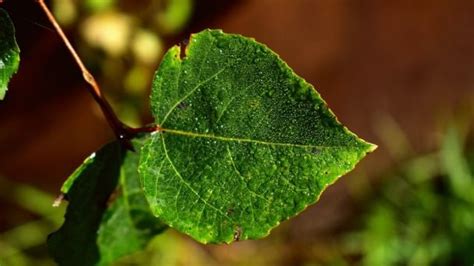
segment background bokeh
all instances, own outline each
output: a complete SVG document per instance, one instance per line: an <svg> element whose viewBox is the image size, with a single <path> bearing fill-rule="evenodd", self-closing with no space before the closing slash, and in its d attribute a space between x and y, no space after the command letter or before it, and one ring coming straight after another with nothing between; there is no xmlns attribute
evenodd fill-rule
<svg viewBox="0 0 474 266"><path fill-rule="evenodd" d="M172 229L154 239L146 251L124 259L119 265L456 265L472 265L474 261L474 68L474 0L377 1L373 0L122 0L56 0L48 2L86 63L95 75L119 116L129 125L138 126L151 122L147 101L151 79L163 53L172 45L186 42L189 34L207 28L215 28L252 37L273 49L300 75L315 86L342 122L363 138L379 145L379 149L364 160L357 169L326 190L318 203L276 229L265 239L226 245L201 245ZM113 138L113 134L86 88L77 67L34 0L7 0L1 4L11 15L17 29L17 38L22 52L20 70L12 81L6 100L0 103L0 265L51 265L44 243L47 234L56 229L61 222L64 209L50 207L63 181L88 155Z"/></svg>

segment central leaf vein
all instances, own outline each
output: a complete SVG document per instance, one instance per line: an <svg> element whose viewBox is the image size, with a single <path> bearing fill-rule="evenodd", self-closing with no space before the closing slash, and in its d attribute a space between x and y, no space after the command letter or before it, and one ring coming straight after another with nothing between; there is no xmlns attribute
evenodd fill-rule
<svg viewBox="0 0 474 266"><path fill-rule="evenodd" d="M282 143L277 142L273 142L258 140L245 138L231 137L227 137L209 134L205 134L194 132L180 130L164 128L160 128L161 132L167 133L184 136L196 138L205 138L229 142L243 142L259 144L263 145L278 146L296 147L301 148L319 149L338 148L346 148L348 147L336 146L323 146L307 144Z"/></svg>

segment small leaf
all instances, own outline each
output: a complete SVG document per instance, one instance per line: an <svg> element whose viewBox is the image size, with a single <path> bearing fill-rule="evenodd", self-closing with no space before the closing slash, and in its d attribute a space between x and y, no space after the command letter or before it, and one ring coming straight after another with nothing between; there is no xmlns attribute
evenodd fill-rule
<svg viewBox="0 0 474 266"><path fill-rule="evenodd" d="M8 14L4 9L0 8L0 100L4 99L8 84L11 78L18 70L20 57L19 56L20 51L15 39L15 30L12 22Z"/></svg>
<svg viewBox="0 0 474 266"><path fill-rule="evenodd" d="M284 220L297 214L316 201L324 189L342 175L353 169L356 163L376 147L359 138L341 125L312 86L299 77L273 52L263 45L242 36L226 34L216 30L207 30L192 36L184 58L180 56L180 48L176 46L170 49L164 57L154 81L151 98L152 111L156 122L162 130L147 140L143 147L139 170L146 196L153 212L166 223L204 243L218 243L246 239L256 239L266 236L270 230Z"/></svg>
<svg viewBox="0 0 474 266"><path fill-rule="evenodd" d="M117 141L105 146L86 160L68 179L63 186L62 191L66 196L69 202L63 226L48 238L48 244L50 252L59 265L108 265L119 258L144 248L148 241L166 227L152 215L140 188L137 170L138 154L128 151L124 151ZM117 182L120 182L121 192L113 193L117 186ZM143 140L134 140L137 149Z"/></svg>

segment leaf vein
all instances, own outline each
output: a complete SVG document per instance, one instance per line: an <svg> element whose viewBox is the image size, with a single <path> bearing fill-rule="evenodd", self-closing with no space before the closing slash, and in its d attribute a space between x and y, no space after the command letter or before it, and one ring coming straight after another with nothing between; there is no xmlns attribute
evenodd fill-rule
<svg viewBox="0 0 474 266"><path fill-rule="evenodd" d="M230 160L232 166L237 175L238 175L245 186L246 186L247 190L251 192L251 194L262 199L270 204L272 203L266 198L254 191L249 187L247 182L246 182L244 177L236 167L231 151L228 145L226 146L227 150L228 156Z"/></svg>
<svg viewBox="0 0 474 266"><path fill-rule="evenodd" d="M278 146L296 147L303 148L319 149L338 148L343 148L343 146L325 146L305 144L282 143L265 141L259 140L242 138L234 137L226 137L215 135L209 134L205 134L194 132L165 128L161 128L161 131L166 133L197 138L205 138L231 142L245 142L259 144L263 145Z"/></svg>
<svg viewBox="0 0 474 266"><path fill-rule="evenodd" d="M218 120L217 118L216 123L218 123L228 109L228 108L233 101L238 97L242 95L242 94L246 92L253 86L258 82L254 81L253 83L249 85L238 93L238 94L233 96L225 105L223 109L219 115L218 116Z"/></svg>
<svg viewBox="0 0 474 266"><path fill-rule="evenodd" d="M176 102L170 109L166 114L161 123L161 125L163 125L171 113L175 110L178 105L189 97L198 89L203 85L210 81L221 73L227 68L225 67L224 67L218 71L207 79L203 81L198 84L190 91L183 97ZM182 72L181 70L180 73Z"/></svg>
<svg viewBox="0 0 474 266"><path fill-rule="evenodd" d="M180 181L192 192L196 195L198 199L202 201L205 205L207 205L219 213L224 217L230 220L232 220L232 219L215 206L211 204L201 197L197 191L192 188L188 182L186 182L182 176L176 168L173 162L169 156L164 137L161 134L162 144L163 146L166 159L168 160L172 168L176 174L179 178Z"/></svg>

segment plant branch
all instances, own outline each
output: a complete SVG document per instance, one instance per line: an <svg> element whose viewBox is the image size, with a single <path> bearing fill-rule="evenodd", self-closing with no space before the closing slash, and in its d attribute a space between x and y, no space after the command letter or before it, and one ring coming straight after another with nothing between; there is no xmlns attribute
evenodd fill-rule
<svg viewBox="0 0 474 266"><path fill-rule="evenodd" d="M128 148L132 147L129 140L134 131L120 121L101 91L99 86L94 77L86 67L65 34L46 4L45 4L44 0L37 0L41 8L53 26L74 59L82 73L83 79L87 82L89 86L88 88L94 99L99 105L108 123L114 132L117 138Z"/></svg>

